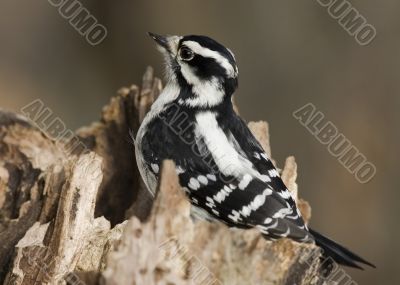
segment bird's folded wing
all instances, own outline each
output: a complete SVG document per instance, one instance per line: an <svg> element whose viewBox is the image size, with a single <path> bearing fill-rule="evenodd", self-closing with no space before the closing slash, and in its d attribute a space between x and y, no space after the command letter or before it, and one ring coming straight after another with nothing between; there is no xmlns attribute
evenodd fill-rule
<svg viewBox="0 0 400 285"><path fill-rule="evenodd" d="M188 168L178 165L177 168L181 185L186 192L194 205L204 209L212 216L231 226L243 228L256 227L267 237L271 239L285 237L289 237L296 240L307 241L312 238L308 232L300 215L296 207L294 207L276 191L274 191L271 185L256 178L252 178L246 175L240 179L216 173L209 173L195 169Z"/></svg>

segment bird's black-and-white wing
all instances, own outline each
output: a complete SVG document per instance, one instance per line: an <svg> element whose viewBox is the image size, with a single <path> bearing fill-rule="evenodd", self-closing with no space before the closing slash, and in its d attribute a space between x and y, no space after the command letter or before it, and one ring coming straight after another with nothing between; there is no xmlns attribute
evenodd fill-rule
<svg viewBox="0 0 400 285"><path fill-rule="evenodd" d="M294 201L275 168L245 124L239 117L235 116L238 122L219 122L219 126L226 126L224 133L230 145L234 148L241 158L244 165L253 170L241 175L240 169L237 174L226 175L217 167L215 173L205 172L199 172L200 167L196 163L188 168L181 167L179 177L193 203L204 209L217 218L232 226L242 227L255 226L267 237L274 238L289 237L296 240L305 241L311 241L312 237L308 232ZM200 148L206 149L211 146L204 139L196 141ZM247 141L240 140L247 137ZM222 155L230 154L226 151ZM233 168L236 162L232 162Z"/></svg>
<svg viewBox="0 0 400 285"><path fill-rule="evenodd" d="M272 239L287 237L297 240L305 241L310 238L304 224L300 222L298 218L294 219L289 218L297 215L296 210L290 206L288 202L284 199L266 183L258 179L250 179L247 175L239 179L232 177L222 176L216 173L198 173L197 171L185 170L180 168L181 172L179 175L181 185L183 186L193 204L205 210L212 216L231 226L242 228L257 227L266 236Z"/></svg>
<svg viewBox="0 0 400 285"><path fill-rule="evenodd" d="M244 123L237 116L238 122L220 122L225 128L209 125L215 123L216 118L212 113L208 113L203 116L198 116L191 132L196 135L195 145L186 144L178 134L168 136L169 142L162 141L164 128L161 124L153 136L147 136L145 145L150 146L148 152L145 151L148 171L157 177L160 166L160 153L156 157L152 155L150 150L156 148L154 144L175 146L170 148L166 147L162 148L165 152L161 157L170 158L175 162L180 183L194 206L204 210L210 215L230 226L243 228L256 227L267 237L272 239L287 237L301 241L311 241L312 239L305 226L294 201L282 181L273 165ZM201 131L212 132L216 132L203 136ZM214 144L210 139L214 138L218 143ZM244 137L248 138L248 141L240 141ZM221 169L222 165L226 165L228 169Z"/></svg>
<svg viewBox="0 0 400 285"><path fill-rule="evenodd" d="M243 120L239 116L234 116L227 124L228 126L226 131L231 137L239 151L242 151L259 173L268 177L268 181L267 184L283 198L288 202L291 207L296 208L296 204L290 192L282 180L277 170L268 156L263 149L259 142L255 138ZM304 220L299 219L298 223L302 224ZM301 215L299 212L298 215L301 219Z"/></svg>

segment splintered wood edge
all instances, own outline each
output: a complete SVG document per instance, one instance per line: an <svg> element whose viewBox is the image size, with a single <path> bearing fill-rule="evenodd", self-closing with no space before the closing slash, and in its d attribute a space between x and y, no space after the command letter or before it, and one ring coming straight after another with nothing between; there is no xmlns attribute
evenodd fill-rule
<svg viewBox="0 0 400 285"><path fill-rule="evenodd" d="M154 217L163 211L171 211L188 217L190 213L190 203L187 198L179 183L179 180L175 168L175 163L171 160L166 160L162 163L160 180L158 190L156 194L156 199L153 206L152 216Z"/></svg>
<svg viewBox="0 0 400 285"><path fill-rule="evenodd" d="M294 156L289 156L286 160L281 175L282 180L288 188L295 200L304 219L307 224L311 217L311 208L308 202L298 197L298 186L296 182L297 176L297 164L295 160ZM257 122L249 122L248 126L252 132L255 137L259 142L271 160L271 151L269 137L269 127L267 122L263 121L259 121Z"/></svg>
<svg viewBox="0 0 400 285"><path fill-rule="evenodd" d="M269 127L267 122L263 121L259 121L257 122L249 122L248 125L249 128L259 143L260 143L268 157L271 158L271 151L269 133Z"/></svg>
<svg viewBox="0 0 400 285"><path fill-rule="evenodd" d="M14 284L26 284L27 280L40 280L44 282L51 282L62 279L64 275L73 270L84 246L85 246L94 220L94 209L97 191L101 182L102 177L101 164L101 158L93 153L88 153L69 161L70 175L64 185L61 195L55 220L54 226L49 227L49 224L40 225L37 221L26 233L25 236L21 239L16 247L16 255L7 279L5 284L13 283ZM44 245L44 241L45 237L51 240L48 245ZM49 264L44 272L42 268L43 263L48 264ZM42 253L38 255L37 248L42 248ZM38 259L46 252L45 258Z"/></svg>

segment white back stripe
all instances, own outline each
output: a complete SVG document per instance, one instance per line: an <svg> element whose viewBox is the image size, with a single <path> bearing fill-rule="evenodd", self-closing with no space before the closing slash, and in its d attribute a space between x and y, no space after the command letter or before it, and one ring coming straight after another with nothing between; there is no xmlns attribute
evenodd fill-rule
<svg viewBox="0 0 400 285"><path fill-rule="evenodd" d="M221 173L228 176L231 175L240 178L247 174L256 177L260 174L254 169L248 166L250 165L247 159L243 158L232 145L223 131L218 124L215 113L208 111L201 112L196 115L196 124L195 126L196 136L204 139L205 143Z"/></svg>

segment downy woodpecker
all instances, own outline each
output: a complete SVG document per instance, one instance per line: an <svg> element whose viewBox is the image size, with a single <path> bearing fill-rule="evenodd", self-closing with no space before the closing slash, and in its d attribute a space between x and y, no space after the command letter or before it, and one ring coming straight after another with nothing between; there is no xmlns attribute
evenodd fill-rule
<svg viewBox="0 0 400 285"><path fill-rule="evenodd" d="M275 167L245 123L234 111L232 103L232 96L238 85L238 70L233 52L209 37L192 35L186 36L162 36L148 33L156 42L165 59L167 80L166 86L145 117L137 134L135 145L137 162L142 178L150 191L155 194L162 160L169 159L174 161L181 186L192 204L193 212L207 219L220 221L231 227L247 229L256 227L266 239L273 240L283 238L289 238L298 242L315 243L323 249L325 255L331 257L340 264L361 268L356 262L373 265L343 247L306 226L293 198L281 179Z"/></svg>

